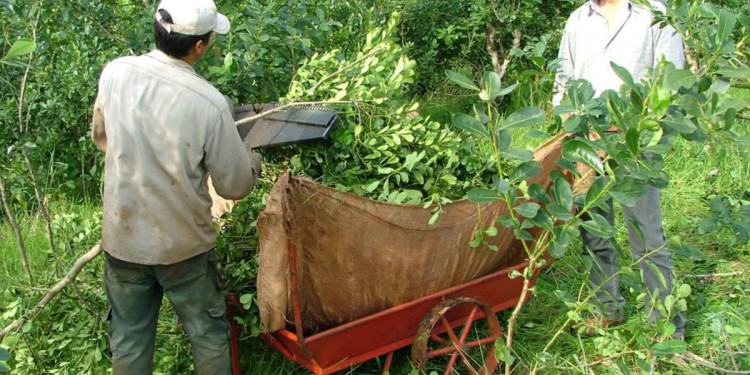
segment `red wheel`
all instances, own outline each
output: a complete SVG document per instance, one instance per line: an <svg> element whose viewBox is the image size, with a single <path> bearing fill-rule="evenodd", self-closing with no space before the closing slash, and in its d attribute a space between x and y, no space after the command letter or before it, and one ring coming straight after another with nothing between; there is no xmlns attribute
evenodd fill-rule
<svg viewBox="0 0 750 375"><path fill-rule="evenodd" d="M502 337L502 329L495 313L487 304L475 299L462 297L444 301L432 309L421 323L412 347L412 360L416 368L424 371L427 361L433 358L445 356L449 357L444 375L459 373L455 368L458 362L466 370L465 374L478 375L492 374L498 366L495 354L495 342ZM484 319L486 322L486 330L476 330L475 334L469 337L476 323ZM455 330L460 327L458 335Z"/></svg>

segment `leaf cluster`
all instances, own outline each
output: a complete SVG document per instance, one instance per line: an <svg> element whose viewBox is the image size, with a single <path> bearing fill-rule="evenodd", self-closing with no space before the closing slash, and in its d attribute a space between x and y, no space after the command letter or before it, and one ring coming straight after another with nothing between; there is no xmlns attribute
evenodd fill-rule
<svg viewBox="0 0 750 375"><path fill-rule="evenodd" d="M488 161L465 151L464 141L450 128L419 114L419 104L402 97L405 86L413 80L415 62L407 57L394 38L399 16L394 14L385 28L376 27L367 33L361 50L349 56L337 50L311 56L298 70L284 101L317 100L353 103L340 107L338 112L342 120L329 142L296 146L267 152L268 160L281 162L288 160L293 172L320 179L323 183L367 197L399 203L418 203L424 199L438 202L461 197L464 190L485 178L485 183L489 182Z"/></svg>
<svg viewBox="0 0 750 375"><path fill-rule="evenodd" d="M286 94L287 86L303 61L315 53L331 45L327 38L342 26L341 22L333 20L326 15L326 8L320 1L308 0L279 0L267 2L255 1L227 3L222 3L219 10L233 21L232 32L221 38L216 44L214 54L201 61L199 68L206 70L206 78L218 87L224 94L234 98L241 103L263 103L277 101Z"/></svg>

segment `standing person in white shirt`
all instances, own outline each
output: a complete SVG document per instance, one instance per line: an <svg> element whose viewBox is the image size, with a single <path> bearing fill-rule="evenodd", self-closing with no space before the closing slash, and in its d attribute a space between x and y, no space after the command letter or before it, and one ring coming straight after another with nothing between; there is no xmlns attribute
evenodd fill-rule
<svg viewBox="0 0 750 375"><path fill-rule="evenodd" d="M672 26L652 25L653 15L647 7L625 0L590 0L571 14L566 24L559 52L563 64L556 78L558 90L553 100L553 105L559 105L562 100L567 82L572 79L584 79L590 82L598 95L607 90L618 90L623 82L612 69L610 62L626 68L636 81L642 80L648 72L648 68L657 66L664 59L673 63L680 70L684 65L684 57L682 39ZM636 259L649 252L656 251L640 264L648 293L646 308L649 322L653 322L662 316L652 305L652 298L656 293L661 301L671 292L674 268L670 251L664 247L666 240L663 229L660 207L660 190L648 184L646 194L638 198L634 207L622 207L627 226L629 243ZM594 287L602 286L596 296L601 308L600 313L587 321L579 332L585 336L596 334L597 329L620 323L624 319L622 309L625 301L619 291L618 279L614 277L603 286L602 282L618 272L617 254L611 239L600 238L582 229L583 254L591 260L590 280ZM673 338L684 339L684 317L678 313L671 322L677 327ZM611 197L607 203L609 211L593 209L614 225L614 209ZM652 6L663 9L663 4L652 1ZM647 263L655 265L661 275L657 274Z"/></svg>
<svg viewBox="0 0 750 375"><path fill-rule="evenodd" d="M206 182L210 174L218 194L229 199L242 199L256 183L260 167L260 155L247 153L238 134L227 101L214 87L195 72L193 65L205 55L214 33L227 33L230 27L229 19L217 12L213 0L163 0L157 8L154 24L157 49L144 55L118 58L107 65L101 75L94 110L93 141L105 153L104 202L101 246L105 251L105 285L110 308L110 344L115 375L152 373L156 328L162 297L165 293L180 318L192 344L195 374L231 374L226 307L219 280L219 262L214 252L217 236L210 212L211 203Z"/></svg>

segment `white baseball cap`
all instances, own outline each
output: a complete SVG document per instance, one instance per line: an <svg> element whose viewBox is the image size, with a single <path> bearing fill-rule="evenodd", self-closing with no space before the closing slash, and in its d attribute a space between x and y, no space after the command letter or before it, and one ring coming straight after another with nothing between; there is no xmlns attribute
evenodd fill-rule
<svg viewBox="0 0 750 375"><path fill-rule="evenodd" d="M187 35L204 35L209 32L213 31L222 34L226 34L230 28L230 23L227 17L217 12L216 7L213 0L162 0L158 6L155 16L156 20L169 32L174 32ZM166 11L172 16L172 23L169 23L164 20L158 10L162 9Z"/></svg>

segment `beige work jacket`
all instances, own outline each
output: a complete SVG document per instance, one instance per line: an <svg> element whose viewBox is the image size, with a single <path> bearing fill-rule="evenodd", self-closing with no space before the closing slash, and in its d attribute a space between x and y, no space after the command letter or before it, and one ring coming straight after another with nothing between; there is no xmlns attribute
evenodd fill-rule
<svg viewBox="0 0 750 375"><path fill-rule="evenodd" d="M107 65L101 75L94 110L93 139L106 152L103 199L102 247L113 257L130 262L150 265L176 263L211 249L215 246L216 233L210 212L211 203L206 182L210 174L218 194L229 199L239 199L245 196L255 184L260 167L260 158L251 159L243 146L226 100L211 84L199 76L188 63L156 51L144 55L118 58Z"/></svg>

